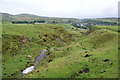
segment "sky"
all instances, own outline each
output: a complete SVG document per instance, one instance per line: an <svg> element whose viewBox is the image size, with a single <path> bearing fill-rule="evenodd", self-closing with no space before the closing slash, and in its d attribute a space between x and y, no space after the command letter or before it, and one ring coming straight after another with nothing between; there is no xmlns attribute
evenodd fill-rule
<svg viewBox="0 0 120 80"><path fill-rule="evenodd" d="M41 16L54 17L58 17L75 18L95 18L112 17L117 17L118 15L118 4L119 0L0 0L0 8L1 6L0 12L9 13L14 15L24 13L33 14Z"/></svg>

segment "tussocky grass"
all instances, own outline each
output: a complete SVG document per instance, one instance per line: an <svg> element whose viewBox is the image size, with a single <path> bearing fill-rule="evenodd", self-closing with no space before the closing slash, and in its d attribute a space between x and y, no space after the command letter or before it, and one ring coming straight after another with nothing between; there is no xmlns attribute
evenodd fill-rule
<svg viewBox="0 0 120 80"><path fill-rule="evenodd" d="M82 32L78 30L74 27L70 25L66 24L37 24L33 25L21 24L4 24L3 27L3 34L2 32L3 40L3 45L2 43L3 49L3 78L15 78L21 76L21 72L27 67L31 66L34 62L36 57L38 56L42 49L46 49L47 51L46 53L47 57L39 63L35 70L33 72L29 73L24 77L27 78L117 78L118 72L118 32L114 30L117 30L115 29L111 29L111 26L103 26L95 26L98 27L93 30L93 31L86 35L80 33ZM25 47L22 47L23 42L20 40L24 40L22 39L28 39L25 43ZM27 54L32 56L31 58L27 58ZM105 62L106 58L107 59L109 60ZM88 71L82 71L86 69Z"/></svg>

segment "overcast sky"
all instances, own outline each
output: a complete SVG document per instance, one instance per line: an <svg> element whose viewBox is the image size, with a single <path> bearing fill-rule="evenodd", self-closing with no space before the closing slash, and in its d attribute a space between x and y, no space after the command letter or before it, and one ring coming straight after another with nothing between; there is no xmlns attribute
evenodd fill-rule
<svg viewBox="0 0 120 80"><path fill-rule="evenodd" d="M2 7L0 11L1 12L3 12L13 14L19 14L24 13L35 14L40 16L57 17L78 18L89 18L106 17L117 17L118 13L118 4L119 0L0 0L0 7Z"/></svg>

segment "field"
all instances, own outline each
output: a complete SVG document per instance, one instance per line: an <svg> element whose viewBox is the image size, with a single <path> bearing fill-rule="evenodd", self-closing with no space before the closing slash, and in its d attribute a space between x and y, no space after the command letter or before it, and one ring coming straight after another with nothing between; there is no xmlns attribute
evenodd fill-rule
<svg viewBox="0 0 120 80"><path fill-rule="evenodd" d="M36 25L31 24L27 25L28 24L3 24L2 31L2 49L3 55L2 53L3 60L2 58L3 66L3 72L2 74L3 78L18 78L20 77L22 72L25 68L30 66L34 64L35 59L40 53L43 49L47 49L46 55L47 55L39 64L35 69L35 70L31 72L24 76L24 78L117 78L118 76L118 26L96 26L92 27L92 30L85 31L81 31L70 25L66 24L34 24ZM25 42L22 41L25 40ZM32 56L30 57L27 56Z"/></svg>

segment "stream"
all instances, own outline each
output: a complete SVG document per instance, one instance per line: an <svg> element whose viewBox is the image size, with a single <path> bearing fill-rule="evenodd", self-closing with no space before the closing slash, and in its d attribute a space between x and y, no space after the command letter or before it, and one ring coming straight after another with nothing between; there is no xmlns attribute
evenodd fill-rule
<svg viewBox="0 0 120 80"><path fill-rule="evenodd" d="M36 59L33 66L28 67L24 70L22 72L22 76L18 77L20 78L23 78L27 73L28 75L28 73L33 71L40 61L44 59L46 55L45 56L46 49L43 49L40 53L39 55Z"/></svg>

